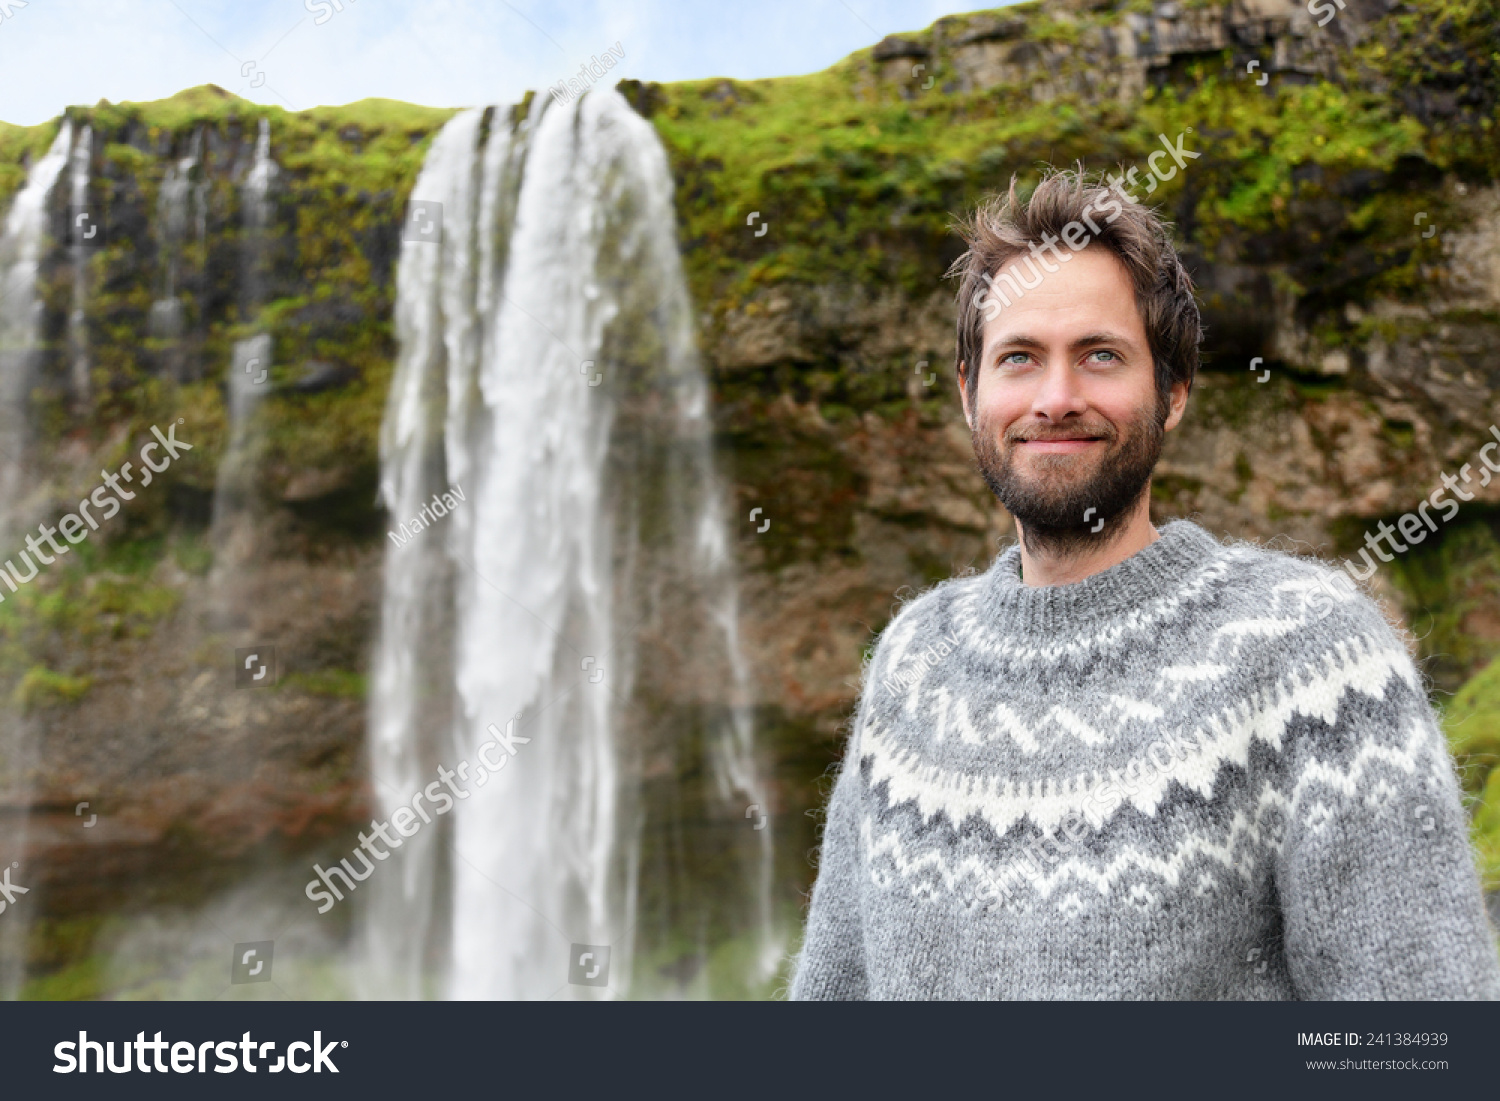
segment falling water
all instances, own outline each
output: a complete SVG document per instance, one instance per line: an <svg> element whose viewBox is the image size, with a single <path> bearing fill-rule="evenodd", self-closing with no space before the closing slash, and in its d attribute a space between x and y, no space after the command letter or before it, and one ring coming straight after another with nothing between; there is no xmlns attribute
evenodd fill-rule
<svg viewBox="0 0 1500 1101"><path fill-rule="evenodd" d="M202 143L202 130L194 132L186 155L167 167L158 195L157 212L162 270L160 290L151 308L149 330L153 337L168 341L180 338L184 325L184 309L179 294L180 268L191 216L198 230L198 240L202 242L206 212L206 181L193 179L199 167Z"/></svg>
<svg viewBox="0 0 1500 1101"><path fill-rule="evenodd" d="M570 106L475 110L456 116L433 142L412 201L441 205L441 241L408 238L402 249L396 315L400 353L382 434L382 494L395 529L450 486L463 489L464 503L389 551L370 712L372 784L384 818L438 779L438 767L469 780L453 810L417 833L376 877L366 901L372 995L536 999L591 990L570 984L571 944L609 947L608 993L692 992L682 969L636 967L637 948L659 962L665 945L735 936L755 941L752 981L765 978L779 953L768 910L771 831L745 822L746 804L769 805L757 776L743 660L737 648L734 574L712 462L706 385L693 346L690 309L676 248L671 174L653 130L614 92L592 92ZM684 867L660 839L687 815L699 833L721 837L713 867ZM727 874L736 928L705 932ZM484 742L512 731L514 756L481 759Z"/></svg>
<svg viewBox="0 0 1500 1101"><path fill-rule="evenodd" d="M40 335L41 304L37 296L36 277L47 235L49 195L67 160L72 138L71 123L65 119L49 151L32 165L25 184L17 194L0 233L0 539L8 552L26 509L23 501L24 453L28 444L27 402ZM23 885L31 881L25 859L29 797L24 791L26 774L34 753L29 721L18 715L0 713L0 806L5 814L0 841L0 867L19 861L14 881ZM25 948L29 925L29 908L18 906L0 922L0 997L13 998L24 975Z"/></svg>
<svg viewBox="0 0 1500 1101"><path fill-rule="evenodd" d="M36 279L47 227L47 199L67 160L72 140L72 123L65 119L49 151L32 165L26 182L15 198L0 235L0 537L9 538L19 500L22 471L21 458L27 445L26 406L39 339L40 303L37 296Z"/></svg>
<svg viewBox="0 0 1500 1101"><path fill-rule="evenodd" d="M70 154L70 231L72 238L70 257L73 273L72 299L68 322L69 374L70 389L75 403L81 407L87 405L91 392L90 368L86 327L89 263L94 247L84 234L91 232L97 235L100 231L99 212L89 208L88 191L92 150L92 128L84 125ZM88 230L81 227L79 218L88 225Z"/></svg>
<svg viewBox="0 0 1500 1101"><path fill-rule="evenodd" d="M226 612L231 578L253 556L255 532L251 520L255 473L262 439L254 424L256 410L268 387L273 350L271 334L263 332L235 341L226 381L229 437L216 479L210 539L215 551L215 588L220 595L220 610ZM270 154L270 122L261 118L253 160L241 186L243 242L240 299L241 317L254 317L264 302L266 238L271 216L269 192L278 170Z"/></svg>
<svg viewBox="0 0 1500 1101"><path fill-rule="evenodd" d="M269 191L280 170L270 155L270 126L268 118L261 118L258 123L258 132L253 161L244 181L245 222L247 230L262 231L267 227L270 216Z"/></svg>

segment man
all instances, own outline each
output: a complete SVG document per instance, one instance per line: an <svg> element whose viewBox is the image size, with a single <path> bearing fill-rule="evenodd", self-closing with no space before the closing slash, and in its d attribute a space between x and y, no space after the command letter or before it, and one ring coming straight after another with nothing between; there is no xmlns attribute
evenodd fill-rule
<svg viewBox="0 0 1500 1101"><path fill-rule="evenodd" d="M870 661L849 747L832 795L793 998L1407 999L1500 997L1500 966L1482 903L1452 765L1417 673L1402 643L1370 600L1348 589L1321 618L1306 609L1323 567L1245 545L1224 546L1190 522L1151 526L1149 484L1165 433L1180 423L1197 366L1200 326L1190 281L1154 213L1073 173L1049 176L1029 199L992 199L964 230L957 355L960 394L981 475L1015 520L1021 538L983 574L947 581L910 602L883 634Z"/></svg>

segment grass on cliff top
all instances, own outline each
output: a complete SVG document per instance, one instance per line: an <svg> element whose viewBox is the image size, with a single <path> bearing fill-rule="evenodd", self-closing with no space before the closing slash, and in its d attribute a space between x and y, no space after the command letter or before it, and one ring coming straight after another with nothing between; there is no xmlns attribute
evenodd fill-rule
<svg viewBox="0 0 1500 1101"><path fill-rule="evenodd" d="M1186 62L1169 85L1130 103L1064 93L1042 101L1029 86L1003 85L970 94L957 91L956 72L942 50L927 60L934 88L890 78L864 49L821 73L751 81L714 79L646 87L640 97L667 146L678 177L679 215L696 292L737 298L771 282L902 284L909 291L927 294L940 285L940 258L958 253L948 219L1017 174L1034 183L1042 163L1112 171L1144 164L1162 133L1170 140L1190 130L1184 147L1203 155L1142 201L1165 208L1183 242L1208 255L1257 235L1308 284L1349 283L1348 297L1415 292L1421 278L1409 231L1415 211L1441 209L1435 188L1441 172L1476 156L1492 166L1498 161L1485 118L1481 134L1429 131L1392 95L1363 90L1359 82L1296 84L1278 79L1262 90L1231 65L1229 54ZM1077 32L1111 20L1085 14L1065 37L1037 4L944 20L1023 19L1028 25L1025 43L1069 41L1086 48L1093 39ZM1374 40L1348 56L1348 66L1405 71L1438 45L1412 30L1399 45ZM1427 18L1466 28L1494 27L1493 14L1480 1L1420 0L1414 7ZM1077 52L1059 64L1055 76L1065 77L1086 62ZM933 47L931 29L901 37ZM1409 165L1425 162L1431 172L1412 174ZM1360 263L1346 264L1345 255L1358 250Z"/></svg>
<svg viewBox="0 0 1500 1101"><path fill-rule="evenodd" d="M353 125L367 131L404 130L422 135L438 126L453 114L453 109L432 107L384 98L373 97L341 105L323 105L297 112L290 112L278 107L261 105L237 96L212 83L183 90L169 98L153 101L124 101L114 106L163 129L176 130L201 122L211 122L238 117L301 118L321 125L346 126ZM95 110L112 106L103 102Z"/></svg>
<svg viewBox="0 0 1500 1101"><path fill-rule="evenodd" d="M270 118L279 161L281 145L302 149L326 169L325 181L373 194L416 172L406 161L415 154L419 169L426 138L439 129L457 109L431 107L382 98L369 98L343 105L314 107L297 113L254 103L208 83L157 101L100 102L92 107L70 107L69 112L101 129L112 129L133 121L145 125L149 140L202 125L214 126L235 121L252 124L263 118ZM25 180L27 165L45 152L56 135L61 119L52 119L29 128L0 122L0 208L4 208ZM364 139L358 148L338 136L352 126ZM129 157L123 148L117 155Z"/></svg>
<svg viewBox="0 0 1500 1101"><path fill-rule="evenodd" d="M425 154L426 142L456 111L372 97L341 106L321 106L298 112L252 103L211 84L188 89L164 100L113 104L104 101L91 108L72 108L74 115L100 129L116 131L133 122L143 125L151 142L199 127L239 122L248 128L263 119L270 120L274 158L284 170L309 172L308 182L329 190L377 193L413 179ZM31 129L55 133L56 122ZM165 164L154 164L156 172L165 171Z"/></svg>
<svg viewBox="0 0 1500 1101"><path fill-rule="evenodd" d="M56 119L31 127L23 127L0 122L0 213L8 210L11 198L24 184L27 172L27 166L45 153L55 138L60 122Z"/></svg>

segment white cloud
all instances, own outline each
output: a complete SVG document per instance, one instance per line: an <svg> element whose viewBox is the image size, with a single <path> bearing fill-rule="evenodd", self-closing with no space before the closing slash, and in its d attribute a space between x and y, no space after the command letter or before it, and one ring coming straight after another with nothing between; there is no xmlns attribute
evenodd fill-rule
<svg viewBox="0 0 1500 1101"><path fill-rule="evenodd" d="M759 3L709 6L692 0L587 0L565 5L526 0L314 0L52 0L0 1L0 119L29 126L55 116L68 104L164 98L190 86L212 82L251 100L298 109L377 96L436 105L514 102L527 89L543 90L619 40L626 54L617 76L664 81L720 76L753 78L815 71L892 32L920 29L942 14L967 8L934 0L765 0Z"/></svg>

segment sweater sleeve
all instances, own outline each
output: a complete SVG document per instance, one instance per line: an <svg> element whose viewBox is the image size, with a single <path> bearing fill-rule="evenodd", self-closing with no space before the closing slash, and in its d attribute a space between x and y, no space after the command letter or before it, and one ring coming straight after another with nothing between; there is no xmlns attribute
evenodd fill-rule
<svg viewBox="0 0 1500 1101"><path fill-rule="evenodd" d="M868 996L863 929L860 906L863 861L859 848L859 817L862 783L856 734L848 747L830 802L803 945L791 985L790 1000L862 1000Z"/></svg>
<svg viewBox="0 0 1500 1101"><path fill-rule="evenodd" d="M1287 963L1299 998L1316 1000L1353 999L1439 1000L1500 998L1500 962L1484 907L1453 764L1414 665L1384 621L1365 621L1360 640L1348 647L1343 690L1329 693L1323 713L1289 735L1286 825L1277 868Z"/></svg>

